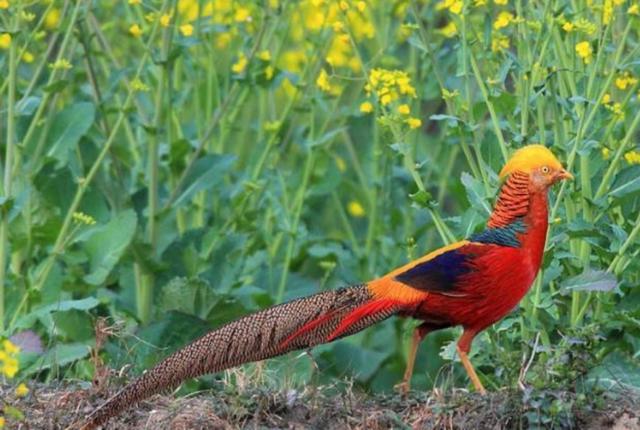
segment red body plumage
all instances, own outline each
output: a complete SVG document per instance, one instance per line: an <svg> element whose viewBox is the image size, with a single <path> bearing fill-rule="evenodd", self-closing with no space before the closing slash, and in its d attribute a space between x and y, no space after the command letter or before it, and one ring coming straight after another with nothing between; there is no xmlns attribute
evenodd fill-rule
<svg viewBox="0 0 640 430"><path fill-rule="evenodd" d="M442 320L454 325L461 325L479 331L496 322L514 309L527 292L535 279L541 265L547 231L547 199L546 194L533 194L530 203L529 213L525 218L526 232L517 234L521 243L521 247L509 247L491 244L477 244L471 243L465 246L462 252L470 256L469 260L475 270L460 277L456 289L459 294L455 296L431 294L424 298L413 316L427 321Z"/></svg>

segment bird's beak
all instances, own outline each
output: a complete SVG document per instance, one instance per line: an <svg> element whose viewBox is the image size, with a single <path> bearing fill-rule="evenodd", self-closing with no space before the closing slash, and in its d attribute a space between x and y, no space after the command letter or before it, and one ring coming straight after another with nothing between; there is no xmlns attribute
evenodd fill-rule
<svg viewBox="0 0 640 430"><path fill-rule="evenodd" d="M571 173L564 169L561 169L558 173L557 175L558 179L567 180L573 180L574 178L574 177Z"/></svg>

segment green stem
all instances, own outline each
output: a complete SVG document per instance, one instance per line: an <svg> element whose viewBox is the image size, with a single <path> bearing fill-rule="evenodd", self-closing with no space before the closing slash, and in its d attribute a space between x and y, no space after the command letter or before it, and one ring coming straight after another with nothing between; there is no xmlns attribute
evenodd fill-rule
<svg viewBox="0 0 640 430"><path fill-rule="evenodd" d="M149 143L147 167L148 189L147 214L147 241L150 247L151 258L157 258L157 219L159 203L159 153L160 139L162 135L163 124L170 125L170 121L165 121L163 105L166 99L169 70L170 65L168 56L172 34L171 27L165 27L162 32L162 44L160 56L158 63L160 70L157 84L154 111L153 128L154 132L150 138ZM137 285L136 302L138 317L143 324L147 324L151 317L151 309L155 279L154 273L141 267L142 276L140 277L141 283ZM163 8L161 12L165 12L169 9Z"/></svg>
<svg viewBox="0 0 640 430"><path fill-rule="evenodd" d="M281 303L284 297L285 290L291 261L293 254L294 247L297 236L297 232L301 216L304 200L312 170L314 162L314 148L308 148L308 152L302 176L302 181L295 199L293 203L293 219L291 225L290 236L286 251L281 275L276 297L276 303Z"/></svg>
<svg viewBox="0 0 640 430"><path fill-rule="evenodd" d="M5 203L1 206L2 218L0 226L0 332L4 331L5 309L5 298L6 272L8 264L9 243L8 242L9 226L7 204L11 198L12 186L14 155L14 151L16 143L16 118L15 114L16 96L16 81L17 77L16 72L18 58L17 57L17 41L14 40L10 45L9 50L9 59L7 106L7 125L6 148L4 174L2 191ZM17 30L22 9L20 5L14 16L14 30Z"/></svg>
<svg viewBox="0 0 640 430"><path fill-rule="evenodd" d="M489 98L488 92L485 86L478 66L472 50L469 50L469 57L472 68L477 84L480 89L491 118L492 123L495 135L496 135L504 161L508 160L508 155L507 146L499 124L499 120L492 102ZM471 105L468 109L472 109Z"/></svg>
<svg viewBox="0 0 640 430"><path fill-rule="evenodd" d="M24 136L22 140L22 147L27 147L36 131L40 125L42 116L46 108L49 107L49 103L53 93L51 92L45 92ZM84 0L78 0L74 8L57 56L54 61L56 63L63 59L67 52L67 48L70 42L72 34ZM31 175L34 175L37 169L37 165L43 148L36 148L31 163ZM60 72L57 68L51 71L46 87L58 81Z"/></svg>

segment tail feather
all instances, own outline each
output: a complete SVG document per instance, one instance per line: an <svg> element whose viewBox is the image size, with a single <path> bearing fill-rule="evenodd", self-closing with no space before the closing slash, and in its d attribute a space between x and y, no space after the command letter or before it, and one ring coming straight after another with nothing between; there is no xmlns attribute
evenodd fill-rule
<svg viewBox="0 0 640 430"><path fill-rule="evenodd" d="M315 319L307 323L290 335L280 344L282 348L287 348L287 346L297 338L307 333L311 332L317 328L327 323L331 320L336 318L336 316L340 314L340 310L336 310L330 312Z"/></svg>
<svg viewBox="0 0 640 430"><path fill-rule="evenodd" d="M237 366L244 363L253 362L280 355L295 350L307 348L355 333L392 315L394 311L390 306L377 303L365 285L359 285L320 293L276 306L241 318L203 336L165 359L124 388L98 408L86 419L81 428L85 430L92 429L151 395L174 388L187 379ZM366 316L367 306L377 312Z"/></svg>
<svg viewBox="0 0 640 430"><path fill-rule="evenodd" d="M390 299L377 299L363 304L359 306L342 318L337 328L327 337L327 342L332 341L348 333L350 328L359 326L364 323L365 327L372 324L368 321L373 318L375 322L385 319L399 311L398 301Z"/></svg>

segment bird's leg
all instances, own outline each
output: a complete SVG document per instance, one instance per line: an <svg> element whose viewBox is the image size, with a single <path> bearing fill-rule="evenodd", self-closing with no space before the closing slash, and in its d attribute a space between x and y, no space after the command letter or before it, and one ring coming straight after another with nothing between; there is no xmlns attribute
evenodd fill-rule
<svg viewBox="0 0 640 430"><path fill-rule="evenodd" d="M420 343L429 332L434 328L426 323L423 323L414 329L412 336L412 341L409 353L406 369L401 383L397 384L394 388L402 394L407 394L410 388L410 383L412 376L418 348Z"/></svg>
<svg viewBox="0 0 640 430"><path fill-rule="evenodd" d="M470 350L471 343L477 332L475 331L465 329L457 345L457 351L468 375L477 391L484 395L486 392L471 363L468 357L468 354Z"/></svg>

